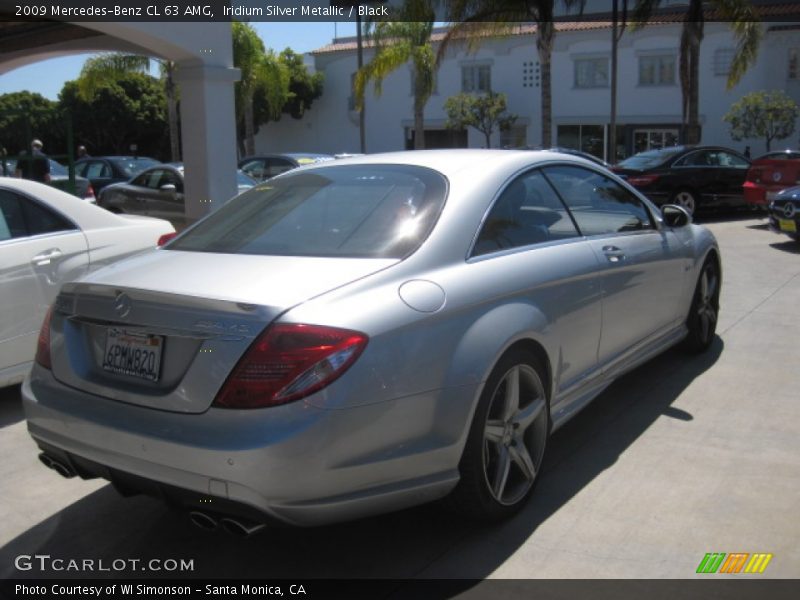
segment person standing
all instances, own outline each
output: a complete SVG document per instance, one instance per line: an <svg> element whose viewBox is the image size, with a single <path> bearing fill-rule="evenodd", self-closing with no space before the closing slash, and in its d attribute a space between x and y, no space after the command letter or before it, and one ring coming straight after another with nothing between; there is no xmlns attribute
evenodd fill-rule
<svg viewBox="0 0 800 600"><path fill-rule="evenodd" d="M42 152L43 144L39 139L34 139L31 143L31 153L24 151L18 157L15 175L18 177L46 183L50 183L50 166L48 157Z"/></svg>
<svg viewBox="0 0 800 600"><path fill-rule="evenodd" d="M77 157L78 159L90 157L85 146L80 144L77 148Z"/></svg>

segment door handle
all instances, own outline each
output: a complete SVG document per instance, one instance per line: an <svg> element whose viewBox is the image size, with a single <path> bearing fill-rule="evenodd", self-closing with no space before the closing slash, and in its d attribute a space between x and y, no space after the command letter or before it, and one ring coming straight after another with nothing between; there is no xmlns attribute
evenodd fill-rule
<svg viewBox="0 0 800 600"><path fill-rule="evenodd" d="M604 253L610 262L618 262L624 259L625 255L624 251L617 247L609 245L602 248L603 253Z"/></svg>
<svg viewBox="0 0 800 600"><path fill-rule="evenodd" d="M41 253L35 256L31 260L32 264L36 266L44 266L48 265L52 262L60 258L64 254L57 248L52 248Z"/></svg>

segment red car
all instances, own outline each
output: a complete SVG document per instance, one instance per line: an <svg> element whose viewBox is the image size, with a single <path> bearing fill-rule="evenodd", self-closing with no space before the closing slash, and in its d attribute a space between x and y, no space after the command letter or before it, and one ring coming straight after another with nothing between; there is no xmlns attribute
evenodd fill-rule
<svg viewBox="0 0 800 600"><path fill-rule="evenodd" d="M786 150L768 153L752 161L743 187L745 200L750 206L766 208L770 201L782 190L800 184L800 150Z"/></svg>

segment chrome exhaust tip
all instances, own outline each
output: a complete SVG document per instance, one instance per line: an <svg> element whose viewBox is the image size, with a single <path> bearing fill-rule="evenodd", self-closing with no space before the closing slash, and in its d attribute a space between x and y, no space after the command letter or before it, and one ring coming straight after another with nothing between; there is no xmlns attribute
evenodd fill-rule
<svg viewBox="0 0 800 600"><path fill-rule="evenodd" d="M189 515L191 521L195 526L208 531L212 531L216 529L219 523L218 523L217 519L206 513L198 511L191 511Z"/></svg>
<svg viewBox="0 0 800 600"><path fill-rule="evenodd" d="M267 526L263 523L253 522L244 522L237 519L229 518L223 518L220 523L223 529L230 534L240 537L248 537L260 531Z"/></svg>
<svg viewBox="0 0 800 600"><path fill-rule="evenodd" d="M45 453L40 453L38 456L40 462L50 469L54 470L64 478L71 478L75 477L77 473L69 466L50 456Z"/></svg>

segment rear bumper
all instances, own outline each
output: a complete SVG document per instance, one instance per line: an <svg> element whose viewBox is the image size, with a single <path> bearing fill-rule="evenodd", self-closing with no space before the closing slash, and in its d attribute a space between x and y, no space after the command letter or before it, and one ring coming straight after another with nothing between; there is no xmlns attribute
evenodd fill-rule
<svg viewBox="0 0 800 600"><path fill-rule="evenodd" d="M456 427L449 431L425 416L439 413L444 396L451 411L455 394L464 401L466 423L475 387L467 386L347 409L329 410L316 408L302 401L279 407L246 411L212 409L201 415L171 413L117 402L69 388L54 380L51 373L37 366L23 384L22 395L30 433L42 450L70 464L83 477L103 477L111 481L123 492L143 492L159 496L179 507L264 521L275 520L294 525L311 526L358 518L423 503L445 496L458 482L457 466L464 442Z"/></svg>

